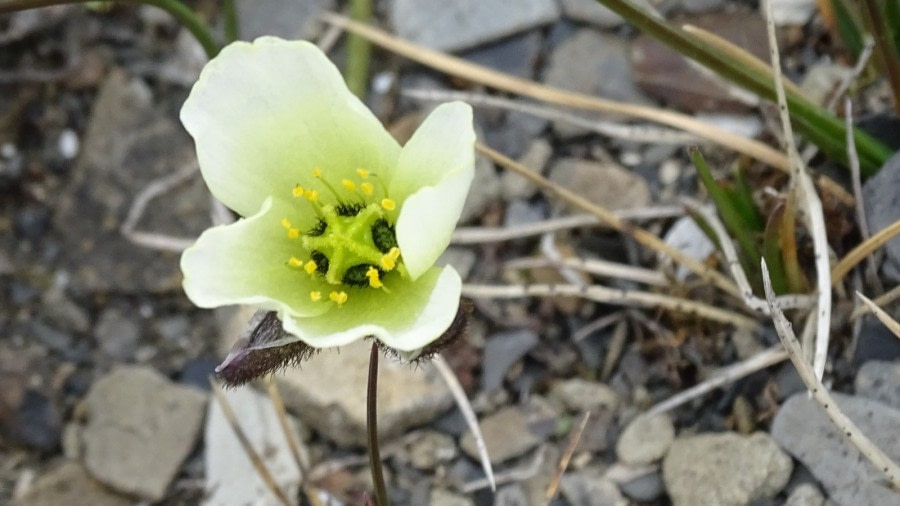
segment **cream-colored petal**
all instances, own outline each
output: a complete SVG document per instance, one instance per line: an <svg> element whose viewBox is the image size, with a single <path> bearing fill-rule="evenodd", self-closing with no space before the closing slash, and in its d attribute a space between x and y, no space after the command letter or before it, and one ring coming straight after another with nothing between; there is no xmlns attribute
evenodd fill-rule
<svg viewBox="0 0 900 506"><path fill-rule="evenodd" d="M423 188L407 198L403 205L395 227L397 239L404 263L412 279L416 279L430 268L449 244L452 233L458 220L471 184L474 173L470 170L461 170L446 178L437 185Z"/></svg>
<svg viewBox="0 0 900 506"><path fill-rule="evenodd" d="M228 46L204 68L181 112L181 120L195 140L202 174L213 194L229 207L246 217L255 213L266 198L288 199L295 184L318 189L325 199L332 198L324 187L310 176L314 167L321 168L324 178L339 189L341 178L356 178L356 168L363 167L374 173L387 173L396 163L401 148L375 117L346 87L338 70L318 48L304 41L286 41L272 37L262 37L252 43L236 42Z"/></svg>
<svg viewBox="0 0 900 506"><path fill-rule="evenodd" d="M458 309L462 283L458 273L450 266L442 268L434 267L413 282L387 277L384 283L391 289L390 293L366 288L349 291L349 300L341 307L337 307L320 316L307 318L283 318L284 329L314 347L330 347L344 345L367 336L374 336L388 346L400 351L412 351L420 349L439 337L452 324Z"/></svg>
<svg viewBox="0 0 900 506"><path fill-rule="evenodd" d="M474 171L474 152L475 136L471 106L461 102L450 102L439 106L427 117L401 151L398 163L390 177L388 185L391 197L401 202L424 186L435 186L447 177L460 171Z"/></svg>
<svg viewBox="0 0 900 506"><path fill-rule="evenodd" d="M331 305L311 302L309 293L313 290L325 290L326 283L313 278L300 268L293 268L286 264L293 255L304 262L310 259L298 239L290 239L281 223L282 217L291 219L296 209L273 199L267 199L257 214L229 225L210 228L201 235L195 244L186 250L181 257L181 267L184 275L183 288L193 303L200 307L208 308L236 304L245 304L268 310L278 311L280 315L309 316L319 315L329 310Z"/></svg>

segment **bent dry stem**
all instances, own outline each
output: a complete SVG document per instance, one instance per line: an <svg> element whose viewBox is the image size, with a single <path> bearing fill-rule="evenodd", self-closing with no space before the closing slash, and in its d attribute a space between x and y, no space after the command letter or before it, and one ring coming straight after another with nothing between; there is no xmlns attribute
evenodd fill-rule
<svg viewBox="0 0 900 506"><path fill-rule="evenodd" d="M377 342L373 342L371 349L367 390L367 437L370 468L376 496L376 505L381 506L389 506L384 478L377 433L377 386L379 351Z"/></svg>

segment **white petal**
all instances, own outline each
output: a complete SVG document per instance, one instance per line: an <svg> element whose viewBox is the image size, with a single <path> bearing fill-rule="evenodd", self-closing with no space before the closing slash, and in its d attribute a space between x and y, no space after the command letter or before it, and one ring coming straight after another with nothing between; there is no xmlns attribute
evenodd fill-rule
<svg viewBox="0 0 900 506"><path fill-rule="evenodd" d="M295 184L316 187L310 173L315 166L321 168L325 179L337 186L344 177L355 177L355 170L361 166L375 173L387 174L396 163L400 148L375 117L346 87L338 70L318 48L307 42L264 37L251 43L237 42L228 46L205 67L181 111L181 120L195 140L202 174L213 194L228 206L244 216L255 213L267 197L288 198Z"/></svg>
<svg viewBox="0 0 900 506"><path fill-rule="evenodd" d="M181 267L184 274L183 289L193 303L200 307L208 308L236 304L247 304L263 309L278 311L280 315L313 316L327 311L330 305L311 302L309 293L313 290L325 290L326 283L311 278L304 270L287 266L287 262L293 255L304 261L308 259L298 239L289 239L280 219L289 216L293 209L273 199L267 199L257 214L230 225L210 228L201 235L195 244L184 252L181 258Z"/></svg>
<svg viewBox="0 0 900 506"><path fill-rule="evenodd" d="M369 289L360 289L349 292L350 299L342 307L336 308L321 316L306 318L283 318L283 329L315 347L330 347L344 345L367 336L374 336L388 346L400 351L412 351L420 349L439 337L452 323L458 310L462 283L458 273L450 266L442 268L432 268L415 282L389 283L390 277L385 281L391 292Z"/></svg>

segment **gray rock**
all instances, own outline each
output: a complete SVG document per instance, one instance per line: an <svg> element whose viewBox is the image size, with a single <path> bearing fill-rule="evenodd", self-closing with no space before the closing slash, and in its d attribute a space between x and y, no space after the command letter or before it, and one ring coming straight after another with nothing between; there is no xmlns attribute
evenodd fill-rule
<svg viewBox="0 0 900 506"><path fill-rule="evenodd" d="M663 239L667 244L680 250L689 257L701 262L709 258L716 250L716 246L703 231L691 216L685 216L676 220L666 233ZM685 280L693 273L683 265L677 265L675 272L676 279ZM667 263L671 262L668 257L660 257Z"/></svg>
<svg viewBox="0 0 900 506"><path fill-rule="evenodd" d="M542 78L544 84L588 95L594 95L608 99L641 104L650 104L649 100L636 88L632 75L632 66L629 56L629 44L618 37L601 33L591 29L585 28L577 31L553 50L548 57L548 63ZM588 130L561 122L554 122L554 130L563 137L585 134Z"/></svg>
<svg viewBox="0 0 900 506"><path fill-rule="evenodd" d="M562 494L572 506L625 506L629 503L622 495L615 483L608 479L603 477L603 473L595 469L587 469L582 471L568 472L562 476L560 487Z"/></svg>
<svg viewBox="0 0 900 506"><path fill-rule="evenodd" d="M484 137L488 145L512 158L519 158L524 155L530 143L547 130L550 123L548 119L540 117L522 111L512 110L507 112L501 122L495 118L493 122L485 113L483 122L484 126ZM523 106L527 107L530 103L522 101ZM533 167L528 165L529 169Z"/></svg>
<svg viewBox="0 0 900 506"><path fill-rule="evenodd" d="M85 466L96 479L118 490L153 501L161 500L183 461L192 450L203 420L206 396L197 390L174 384L151 368L143 367L123 367L110 372L95 383L85 399L87 422L82 432Z"/></svg>
<svg viewBox="0 0 900 506"><path fill-rule="evenodd" d="M634 501L645 502L652 502L662 496L665 491L663 480L660 472L651 472L620 484L620 488L622 492Z"/></svg>
<svg viewBox="0 0 900 506"><path fill-rule="evenodd" d="M436 265L440 266L449 265L453 266L460 275L463 280L467 279L473 268L477 260L476 255L471 249L460 247L448 247L436 261Z"/></svg>
<svg viewBox="0 0 900 506"><path fill-rule="evenodd" d="M772 18L776 26L797 25L804 25L809 21L816 10L816 0L771 0Z"/></svg>
<svg viewBox="0 0 900 506"><path fill-rule="evenodd" d="M511 484L499 488L495 494L493 506L528 506L532 504L529 499L526 490L519 484Z"/></svg>
<svg viewBox="0 0 900 506"><path fill-rule="evenodd" d="M41 298L41 314L46 317L47 321L58 328L64 328L74 332L85 333L90 329L90 317L85 309L84 309L68 297L63 289L54 287L46 291Z"/></svg>
<svg viewBox="0 0 900 506"><path fill-rule="evenodd" d="M639 175L615 165L572 158L560 159L553 165L550 172L550 180L576 192L592 202L611 210L620 210L646 206L651 202L651 196L649 187L645 179Z"/></svg>
<svg viewBox="0 0 900 506"><path fill-rule="evenodd" d="M490 205L500 198L500 180L492 162L485 157L480 155L476 155L475 175L468 195L460 216L459 223L465 223L471 221L481 216Z"/></svg>
<svg viewBox="0 0 900 506"><path fill-rule="evenodd" d="M480 427L492 465L497 465L505 461L522 455L542 442L542 439L531 431L526 415L521 408L512 406L504 408L480 421ZM464 453L474 459L478 459L479 455L475 439L471 432L467 432L461 440L460 445Z"/></svg>
<svg viewBox="0 0 900 506"><path fill-rule="evenodd" d="M556 21L560 15L558 4L552 0L524 0L516 2L509 2L502 0L460 0L449 2L438 0L393 0L390 17L396 32L399 36L426 47L446 51L455 51L472 47L529 29Z"/></svg>
<svg viewBox="0 0 900 506"><path fill-rule="evenodd" d="M479 46L461 55L464 58L475 63L494 70L528 79L533 79L536 64L542 48L543 37L539 31L534 30L527 33L506 38L493 44ZM502 146L495 146L495 149L503 149Z"/></svg>
<svg viewBox="0 0 900 506"><path fill-rule="evenodd" d="M429 504L435 506L471 506L475 503L469 498L441 488L432 488L429 499Z"/></svg>
<svg viewBox="0 0 900 506"><path fill-rule="evenodd" d="M546 218L546 211L545 206L539 203L532 203L522 199L514 199L509 202L505 211L503 223L504 228L514 227L537 222Z"/></svg>
<svg viewBox="0 0 900 506"><path fill-rule="evenodd" d="M661 459L666 453L673 442L675 433L673 424L667 415L662 414L654 415L641 415L630 422L623 431L617 443L616 450L619 459L626 464L637 465L649 464Z"/></svg>
<svg viewBox="0 0 900 506"><path fill-rule="evenodd" d="M538 343L538 336L532 329L520 329L500 332L489 337L486 341L484 350L482 380L482 391L490 392L500 387L507 372L511 366L517 362Z"/></svg>
<svg viewBox="0 0 900 506"><path fill-rule="evenodd" d="M442 433L434 431L426 431L420 438L411 443L408 451L410 461L415 468L422 470L433 470L439 465L447 463L453 460L458 455L458 448L454 438Z"/></svg>
<svg viewBox="0 0 900 506"><path fill-rule="evenodd" d="M863 196L865 203L866 215L870 231L873 235L900 219L900 192L896 189L900 188L900 151L891 157L877 173L866 181L863 186ZM896 282L900 281L900 237L894 237L883 247L886 254L883 268L883 272L889 281Z"/></svg>
<svg viewBox="0 0 900 506"><path fill-rule="evenodd" d="M725 4L725 0L679 0L676 4L675 8L679 8L685 12L694 13L700 13L707 12L719 9Z"/></svg>
<svg viewBox="0 0 900 506"><path fill-rule="evenodd" d="M104 353L113 358L125 361L133 357L140 339L140 328L134 320L125 316L122 312L114 308L106 308L100 315L94 330L94 335Z"/></svg>
<svg viewBox="0 0 900 506"><path fill-rule="evenodd" d="M511 200L518 198L529 199L537 192L536 186L520 175L511 171L505 170L500 174L501 186L501 192L504 199ZM542 174L553 152L553 148L548 141L542 138L538 138L531 142L523 154L519 157L518 162L530 169Z"/></svg>
<svg viewBox="0 0 900 506"><path fill-rule="evenodd" d="M240 35L243 40L252 40L263 35L272 35L287 39L315 39L321 33L321 23L318 16L325 11L334 11L336 6L335 0L238 0L236 4L237 12L240 22Z"/></svg>
<svg viewBox="0 0 900 506"><path fill-rule="evenodd" d="M870 464L827 418L820 406L805 393L798 393L782 405L772 424L772 437L784 448L807 467L826 490L831 499L840 504L859 506L900 504L900 493L890 489L880 471ZM832 393L838 406L887 456L896 462L900 457L900 441L896 436L900 431L900 411L873 400L836 393Z"/></svg>
<svg viewBox="0 0 900 506"><path fill-rule="evenodd" d="M170 114L155 104L149 87L140 80L131 78L122 70L113 70L103 84L94 103L82 150L69 182L60 192L54 223L66 254L61 256L63 268L72 274L71 290L76 294L99 291L138 292L156 292L180 289L181 277L177 254L154 251L134 245L120 234L119 229L135 196L153 180L169 174L195 160L193 142ZM140 229L180 237L196 237L208 224L208 193L200 177L153 200L139 224Z"/></svg>
<svg viewBox="0 0 900 506"><path fill-rule="evenodd" d="M861 367L855 379L856 395L883 403L895 409L900 409L900 363L877 361L868 361Z"/></svg>
<svg viewBox="0 0 900 506"><path fill-rule="evenodd" d="M22 497L12 502L13 506L49 506L72 505L110 506L129 506L135 502L131 499L115 493L105 488L90 476L78 462L72 461L67 461L37 479L28 492Z"/></svg>
<svg viewBox="0 0 900 506"><path fill-rule="evenodd" d="M368 342L358 341L337 350L324 350L296 368L290 368L276 378L286 406L311 428L340 444L347 445L364 446L366 441L366 391L370 346ZM385 440L401 434L411 427L428 423L445 411L453 404L452 396L438 373L430 364L412 365L389 359L381 358L379 365L378 394L378 427L380 436Z"/></svg>
<svg viewBox="0 0 900 506"><path fill-rule="evenodd" d="M683 437L675 440L663 462L663 474L667 490L675 506L691 506L703 504L713 504L721 506L742 506L759 499L773 498L786 484L793 468L791 458L781 450L766 433L757 433L747 436L731 433L722 433Z"/></svg>
<svg viewBox="0 0 900 506"><path fill-rule="evenodd" d="M608 8L594 0L560 0L561 6L564 16L573 20L589 23L593 24L601 28L607 29L614 28L623 24L624 19Z"/></svg>
<svg viewBox="0 0 900 506"><path fill-rule="evenodd" d="M584 380L579 378L556 381L551 388L550 394L552 398L559 399L568 410L579 412L590 411L596 413L603 410L613 411L617 408L619 401L616 392L606 385L602 383Z"/></svg>
<svg viewBox="0 0 900 506"><path fill-rule="evenodd" d="M823 506L825 502L825 498L815 485L809 483L805 483L796 487L788 496L783 506Z"/></svg>

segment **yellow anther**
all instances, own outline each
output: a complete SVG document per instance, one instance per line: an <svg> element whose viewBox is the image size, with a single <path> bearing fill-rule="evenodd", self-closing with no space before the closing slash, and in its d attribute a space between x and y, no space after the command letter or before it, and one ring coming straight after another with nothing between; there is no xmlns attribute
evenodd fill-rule
<svg viewBox="0 0 900 506"><path fill-rule="evenodd" d="M374 187L372 183L366 182L364 182L360 184L360 190L366 195L372 195L374 191Z"/></svg>
<svg viewBox="0 0 900 506"><path fill-rule="evenodd" d="M373 288L381 288L383 285L380 279L380 275L378 269L371 267L367 270L366 275L369 280L369 285Z"/></svg>
<svg viewBox="0 0 900 506"><path fill-rule="evenodd" d="M305 196L307 200L311 202L315 202L318 201L319 196L319 192L316 190L307 189L305 192Z"/></svg>
<svg viewBox="0 0 900 506"><path fill-rule="evenodd" d="M320 300L322 296L320 291L311 291L310 293L310 297L311 301L316 302Z"/></svg>
<svg viewBox="0 0 900 506"><path fill-rule="evenodd" d="M396 208L396 204L394 200L389 198L385 198L381 200L381 205L385 210L390 211L394 210Z"/></svg>
<svg viewBox="0 0 900 506"><path fill-rule="evenodd" d="M292 227L291 222L285 217L281 220L281 224L284 228L289 229Z"/></svg>
<svg viewBox="0 0 900 506"><path fill-rule="evenodd" d="M292 193L292 195L296 198L304 197L303 196L305 191L303 187L299 185L297 185L293 188Z"/></svg>
<svg viewBox="0 0 900 506"><path fill-rule="evenodd" d="M319 167L315 167L312 171L312 173L313 177L317 178L321 178L322 172L322 171Z"/></svg>
<svg viewBox="0 0 900 506"><path fill-rule="evenodd" d="M299 229L295 228L290 228L288 231L288 237L292 239L295 239L299 237L300 233Z"/></svg>
<svg viewBox="0 0 900 506"><path fill-rule="evenodd" d="M304 270L309 274L313 274L317 269L317 264L312 260L308 260L304 266Z"/></svg>
<svg viewBox="0 0 900 506"><path fill-rule="evenodd" d="M334 302L339 306L343 305L348 299L347 293L343 291L338 292L332 291L329 295L329 299Z"/></svg>
<svg viewBox="0 0 900 506"><path fill-rule="evenodd" d="M400 251L398 247L393 247L389 252L383 255L381 259L381 265L385 270L389 271L393 270L396 266L396 262L400 255Z"/></svg>
<svg viewBox="0 0 900 506"><path fill-rule="evenodd" d="M354 182L347 179L343 179L341 182L342 186L346 189L351 192L354 192L356 189L356 185Z"/></svg>
<svg viewBox="0 0 900 506"><path fill-rule="evenodd" d="M369 177L370 173L367 169L362 168L358 168L357 170L356 168L356 172L360 177L362 179L366 179Z"/></svg>
<svg viewBox="0 0 900 506"><path fill-rule="evenodd" d="M302 265L302 261L295 257L291 257L288 262L288 265L295 268L300 266Z"/></svg>

